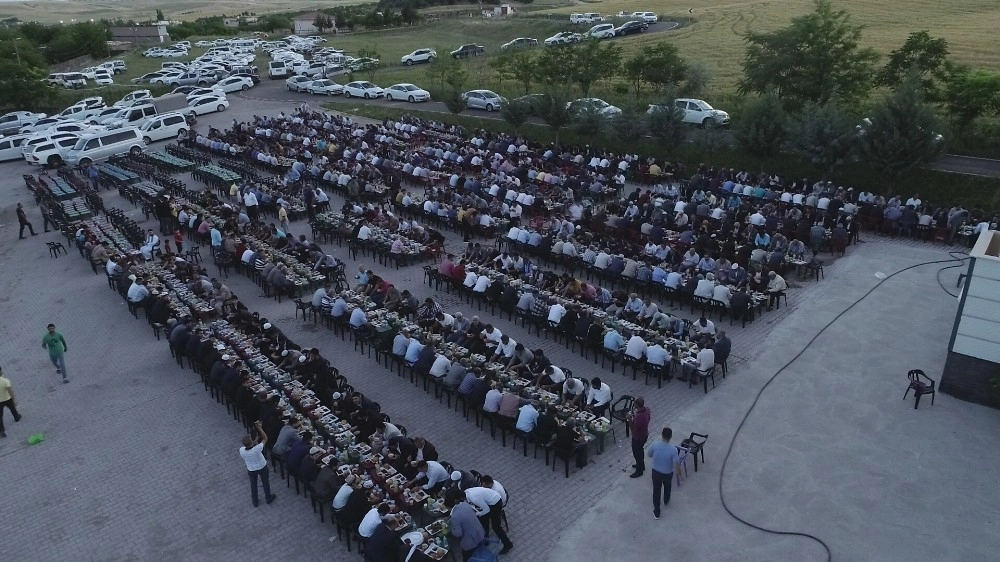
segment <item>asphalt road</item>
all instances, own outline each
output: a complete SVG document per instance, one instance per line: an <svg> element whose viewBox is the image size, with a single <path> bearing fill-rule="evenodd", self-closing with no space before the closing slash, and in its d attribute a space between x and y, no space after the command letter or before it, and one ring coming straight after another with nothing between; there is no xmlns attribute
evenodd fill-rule
<svg viewBox="0 0 1000 562"><path fill-rule="evenodd" d="M450 113L444 103L433 101L411 104L404 101L387 101L383 99L369 100L339 96L326 97L288 91L283 80L268 81L265 77L259 85L249 91L230 95L236 97L251 100L281 102L296 104L306 101L317 105L323 102L340 103L354 105L361 103L379 105L400 109L410 109L445 114ZM930 168L937 171L984 177L1000 178L1000 159L989 159L958 155L944 154ZM497 113L470 109L462 114L487 119L502 120ZM537 124L543 124L542 120L532 117L529 122ZM392 84L386 83L380 85L387 86Z"/></svg>

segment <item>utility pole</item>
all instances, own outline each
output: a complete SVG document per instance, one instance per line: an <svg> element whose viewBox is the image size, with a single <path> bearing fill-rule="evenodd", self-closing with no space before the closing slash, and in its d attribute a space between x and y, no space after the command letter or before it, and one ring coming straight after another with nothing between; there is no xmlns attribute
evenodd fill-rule
<svg viewBox="0 0 1000 562"><path fill-rule="evenodd" d="M17 58L17 62L19 66L21 64L21 60L19 54L18 42L21 38L19 37L14 38L15 44L15 53Z"/></svg>

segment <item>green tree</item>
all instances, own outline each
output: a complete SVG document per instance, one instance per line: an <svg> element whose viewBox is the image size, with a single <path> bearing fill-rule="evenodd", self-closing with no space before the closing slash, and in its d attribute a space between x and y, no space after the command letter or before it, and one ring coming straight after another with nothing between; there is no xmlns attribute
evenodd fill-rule
<svg viewBox="0 0 1000 562"><path fill-rule="evenodd" d="M621 47L613 43L602 43L596 39L590 39L568 51L575 59L570 67L571 71L570 79L580 90L583 97L588 97L592 85L598 80L614 74L620 66L622 55Z"/></svg>
<svg viewBox="0 0 1000 562"><path fill-rule="evenodd" d="M446 90L442 101L450 112L456 115L464 111L467 107L466 103L458 89L454 87L449 87Z"/></svg>
<svg viewBox="0 0 1000 562"><path fill-rule="evenodd" d="M684 112L674 104L675 92L669 90L661 103L654 106L653 110L648 113L646 119L646 127L650 134L657 140L657 144L668 151L675 149L685 138L687 126L683 121Z"/></svg>
<svg viewBox="0 0 1000 562"><path fill-rule="evenodd" d="M555 92L550 92L538 96L535 101L534 109L537 114L553 132L555 137L554 144L559 147L559 132L572 122L572 115L568 107L564 96Z"/></svg>
<svg viewBox="0 0 1000 562"><path fill-rule="evenodd" d="M623 143L629 144L634 143L645 135L648 121L643 107L633 103L629 103L623 107L621 113L616 114L607 120L606 127L613 138Z"/></svg>
<svg viewBox="0 0 1000 562"><path fill-rule="evenodd" d="M644 44L636 56L644 62L644 81L652 86L656 90L662 92L669 88L676 88L684 79L689 65L680 57L677 47L673 44L662 41L652 45Z"/></svg>
<svg viewBox="0 0 1000 562"><path fill-rule="evenodd" d="M764 158L772 156L778 152L785 141L787 132L787 116L776 93L772 91L751 100L746 104L733 132L736 139L747 152Z"/></svg>
<svg viewBox="0 0 1000 562"><path fill-rule="evenodd" d="M453 82L457 79L464 82L468 76L468 69L457 60L449 56L439 57L429 64L426 72L428 76L432 81L437 83L438 87L442 90L449 81ZM442 47L435 49L438 53L445 52Z"/></svg>
<svg viewBox="0 0 1000 562"><path fill-rule="evenodd" d="M408 25L412 25L419 20L419 14L416 9L415 4L412 0L408 0L402 7L400 15L402 21Z"/></svg>
<svg viewBox="0 0 1000 562"><path fill-rule="evenodd" d="M763 93L773 89L788 107L796 108L808 101L824 103L832 99L850 102L863 98L869 91L878 55L873 49L859 46L863 27L852 24L848 13L844 10L834 11L830 0L815 0L815 10L809 14L794 18L789 26L770 32L749 32L745 37L746 48L743 63L743 76L738 85L741 93Z"/></svg>
<svg viewBox="0 0 1000 562"><path fill-rule="evenodd" d="M25 64L17 64L16 59L4 58L0 63L0 106L5 110L30 110L47 109L55 97L56 91L44 82L45 75L43 69Z"/></svg>
<svg viewBox="0 0 1000 562"><path fill-rule="evenodd" d="M272 14L265 16L259 21L258 25L263 32L272 33L281 30L286 30L290 28L292 24L291 18L286 15L278 14Z"/></svg>
<svg viewBox="0 0 1000 562"><path fill-rule="evenodd" d="M539 69L534 57L529 53L525 51L512 53L506 60L505 71L509 77L519 83L523 88L525 96L529 94L531 86L535 80Z"/></svg>
<svg viewBox="0 0 1000 562"><path fill-rule="evenodd" d="M859 130L859 141L862 157L872 169L881 174L888 180L888 191L893 191L898 183L905 175L930 162L943 150L943 143L936 131L940 130L940 122L931 107L924 100L920 89L920 77L918 71L912 70L897 90L876 103L871 112L871 116Z"/></svg>
<svg viewBox="0 0 1000 562"><path fill-rule="evenodd" d="M313 26L316 28L318 33L322 34L324 30L332 27L333 23L330 17L326 15L318 12L313 22Z"/></svg>
<svg viewBox="0 0 1000 562"><path fill-rule="evenodd" d="M587 138L595 137L601 133L606 125L607 118L595 108L588 104L584 104L571 109L571 115L570 128L577 134L582 137Z"/></svg>
<svg viewBox="0 0 1000 562"><path fill-rule="evenodd" d="M358 58L365 58L370 59L369 64L365 65L362 69L369 81L373 81L380 64L380 54L376 51L374 47L369 48L363 48L358 50Z"/></svg>
<svg viewBox="0 0 1000 562"><path fill-rule="evenodd" d="M693 131L690 136L691 141L695 148L707 155L705 159L710 167L713 165L713 156L725 145L725 141L719 128L703 128Z"/></svg>
<svg viewBox="0 0 1000 562"><path fill-rule="evenodd" d="M943 95L945 108L959 130L964 130L978 117L991 114L1000 114L1000 74L984 70L973 71L967 67L961 66L953 69L946 82Z"/></svg>
<svg viewBox="0 0 1000 562"><path fill-rule="evenodd" d="M574 66L576 62L576 57L574 52L575 46L565 45L558 45L550 47L546 47L535 59L535 66L541 81L550 92L556 93L562 97L567 97L574 75Z"/></svg>
<svg viewBox="0 0 1000 562"><path fill-rule="evenodd" d="M940 85L946 82L949 50L946 39L931 37L927 31L912 32L901 47L891 52L887 62L878 74L878 82L891 88L898 86L904 79L911 68L916 68L920 76L921 86L925 95L930 99L937 99L940 93Z"/></svg>
<svg viewBox="0 0 1000 562"><path fill-rule="evenodd" d="M517 135L520 129L527 121L533 110L530 103L523 100L515 99L501 104L499 113L501 118L510 125Z"/></svg>
<svg viewBox="0 0 1000 562"><path fill-rule="evenodd" d="M156 13L156 20L159 21L165 21L166 19L162 10L157 8Z"/></svg>
<svg viewBox="0 0 1000 562"><path fill-rule="evenodd" d="M789 123L787 149L798 156L805 162L823 171L827 177L838 167L846 161L856 144L857 136L855 125L851 118L832 102L820 105L810 101L803 108L798 117Z"/></svg>
<svg viewBox="0 0 1000 562"><path fill-rule="evenodd" d="M679 89L682 96L686 97L699 98L703 96L707 90L710 82L712 74L707 65L700 61L696 61L688 64L683 83Z"/></svg>
<svg viewBox="0 0 1000 562"><path fill-rule="evenodd" d="M18 40L12 37L0 41L0 53L4 53L11 62L19 62L23 65L39 69L47 72L47 67L45 59L33 43L24 39Z"/></svg>

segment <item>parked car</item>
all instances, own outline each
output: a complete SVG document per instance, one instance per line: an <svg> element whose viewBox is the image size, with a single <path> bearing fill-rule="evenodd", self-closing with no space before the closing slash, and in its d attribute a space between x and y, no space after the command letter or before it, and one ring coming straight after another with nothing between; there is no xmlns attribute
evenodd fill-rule
<svg viewBox="0 0 1000 562"><path fill-rule="evenodd" d="M418 49L407 55L404 55L401 59L401 63L405 65L411 65L419 63L429 63L434 61L437 57L437 53L432 49L425 48L421 49Z"/></svg>
<svg viewBox="0 0 1000 562"><path fill-rule="evenodd" d="M42 166L46 165L54 168L62 165L67 154L77 143L79 139L76 136L57 139L53 139L46 142L34 145L31 150L24 155L25 160L30 164Z"/></svg>
<svg viewBox="0 0 1000 562"><path fill-rule="evenodd" d="M575 24L591 24L596 21L600 21L600 19L596 19L590 14L576 13L570 14L570 23ZM600 18L599 13L597 18Z"/></svg>
<svg viewBox="0 0 1000 562"><path fill-rule="evenodd" d="M144 74L138 77L130 79L130 83L135 84L147 84L151 83L155 79L163 77L167 73L162 70Z"/></svg>
<svg viewBox="0 0 1000 562"><path fill-rule="evenodd" d="M465 102L467 107L471 109L484 109L490 112L498 109L506 100L494 92L487 90L472 90L462 94L462 98Z"/></svg>
<svg viewBox="0 0 1000 562"><path fill-rule="evenodd" d="M94 82L96 86L106 86L113 85L114 81L112 76L110 72L106 73L99 72L95 74Z"/></svg>
<svg viewBox="0 0 1000 562"><path fill-rule="evenodd" d="M583 35L599 39L606 39L616 37L616 29L613 23L602 23L592 27Z"/></svg>
<svg viewBox="0 0 1000 562"><path fill-rule="evenodd" d="M450 53L452 57L456 59L465 58L472 56L478 56L485 53L485 47L477 44L465 44Z"/></svg>
<svg viewBox="0 0 1000 562"><path fill-rule="evenodd" d="M348 60L344 65L350 72L358 72L378 67L380 63L379 59L367 57L362 57L356 59Z"/></svg>
<svg viewBox="0 0 1000 562"><path fill-rule="evenodd" d="M98 132L83 136L78 141L65 155L66 164L73 166L87 166L95 161L126 153L137 155L142 151L146 144L140 131L134 127L125 127L127 128Z"/></svg>
<svg viewBox="0 0 1000 562"><path fill-rule="evenodd" d="M581 41L583 37L581 34L573 32L560 32L544 40L544 45L549 46L576 43Z"/></svg>
<svg viewBox="0 0 1000 562"><path fill-rule="evenodd" d="M683 112L682 121L686 123L707 127L720 126L727 126L730 122L730 117L727 112L715 109L705 101L697 99L685 98L679 98L674 100L674 105ZM651 105L647 112L650 113L662 107L659 105Z"/></svg>
<svg viewBox="0 0 1000 562"><path fill-rule="evenodd" d="M14 160L24 157L21 150L21 144L30 137L30 134L17 134L0 138L0 162Z"/></svg>
<svg viewBox="0 0 1000 562"><path fill-rule="evenodd" d="M268 63L268 75L271 80L286 76L288 75L288 69L285 65L283 61L277 60L273 60Z"/></svg>
<svg viewBox="0 0 1000 562"><path fill-rule="evenodd" d="M202 89L195 86L182 86L172 90L170 93L173 94L178 94L178 93L182 94L187 95L194 91Z"/></svg>
<svg viewBox="0 0 1000 562"><path fill-rule="evenodd" d="M539 115L538 107L539 109L540 100L546 96L546 94L530 94L513 99L512 102L524 104L529 108L529 115Z"/></svg>
<svg viewBox="0 0 1000 562"><path fill-rule="evenodd" d="M308 83L305 89L307 91L311 94L336 95L343 94L345 89L343 85L338 84L332 80L326 79L319 79Z"/></svg>
<svg viewBox="0 0 1000 562"><path fill-rule="evenodd" d="M251 79L254 86L260 83L260 78L256 67L250 66L248 67L236 67L232 69L231 76L243 76Z"/></svg>
<svg viewBox="0 0 1000 562"><path fill-rule="evenodd" d="M345 97L351 97L353 96L362 97L366 99L382 97L384 94L384 90L378 86L368 81L354 81L345 85L344 90Z"/></svg>
<svg viewBox="0 0 1000 562"><path fill-rule="evenodd" d="M213 75L200 72L190 72L174 77L169 80L169 85L175 88L179 86L188 85L197 85L203 87L207 86L216 82L216 78Z"/></svg>
<svg viewBox="0 0 1000 562"><path fill-rule="evenodd" d="M500 50L505 51L523 48L528 48L537 46L538 40L533 38L521 37L520 38L516 38L508 42L501 45Z"/></svg>
<svg viewBox="0 0 1000 562"><path fill-rule="evenodd" d="M630 17L641 19L644 23L657 23L658 19L657 15L653 12L633 12Z"/></svg>
<svg viewBox="0 0 1000 562"><path fill-rule="evenodd" d="M623 111L616 106L612 105L605 101L598 98L581 98L567 103L566 106L572 113L576 114L587 109L593 110L606 117L610 117L619 114Z"/></svg>
<svg viewBox="0 0 1000 562"><path fill-rule="evenodd" d="M19 130L20 133L36 133L44 131L56 125L71 122L63 118L53 116L40 119L37 120L32 123L22 126Z"/></svg>
<svg viewBox="0 0 1000 562"><path fill-rule="evenodd" d="M188 114L202 115L214 112L221 112L230 106L226 97L222 94L211 94L190 100L188 104L189 109Z"/></svg>
<svg viewBox="0 0 1000 562"><path fill-rule="evenodd" d="M385 89L385 96L388 101L397 100L405 100L411 103L426 101L430 100L430 93L410 83L402 83L393 85Z"/></svg>
<svg viewBox="0 0 1000 562"><path fill-rule="evenodd" d="M10 112L0 116L0 134L6 134L17 133L23 127L33 124L39 120L47 117L46 113L35 113L24 111Z"/></svg>
<svg viewBox="0 0 1000 562"><path fill-rule="evenodd" d="M648 30L648 24L641 21L627 21L619 27L615 29L615 36L625 36L633 34L643 33Z"/></svg>
<svg viewBox="0 0 1000 562"><path fill-rule="evenodd" d="M144 99L149 99L153 97L150 91L145 89L143 90L136 90L127 94L120 100L114 104L115 107L122 108L128 105L135 100Z"/></svg>
<svg viewBox="0 0 1000 562"><path fill-rule="evenodd" d="M307 91L308 85L314 81L312 78L304 76L293 76L285 80L286 87L289 91L300 92Z"/></svg>
<svg viewBox="0 0 1000 562"><path fill-rule="evenodd" d="M81 89L86 87L87 83L87 78L81 73L77 72L63 73L62 80L64 87L72 89Z"/></svg>
<svg viewBox="0 0 1000 562"><path fill-rule="evenodd" d="M222 92L213 88L195 88L186 94L187 101L200 97L208 95L215 95L217 94L226 95Z"/></svg>
<svg viewBox="0 0 1000 562"><path fill-rule="evenodd" d="M243 91L247 91L254 85L252 79L242 76L231 76L220 81L214 85L214 88L227 93Z"/></svg>
<svg viewBox="0 0 1000 562"><path fill-rule="evenodd" d="M106 121L109 121L122 110L119 108L111 106L113 107L108 107L101 110L97 113L86 118L85 122L92 125L102 124Z"/></svg>
<svg viewBox="0 0 1000 562"><path fill-rule="evenodd" d="M187 124L184 116L179 112L161 114L149 120L139 128L143 138L144 143L148 145L156 141L167 139L175 139L186 134L187 130Z"/></svg>
<svg viewBox="0 0 1000 562"><path fill-rule="evenodd" d="M34 133L24 140L21 145L21 156L26 157L37 145L47 143L58 139L75 138L79 137L79 133L46 133Z"/></svg>
<svg viewBox="0 0 1000 562"><path fill-rule="evenodd" d="M319 61L312 61L294 70L296 74L313 78L319 78L324 76L326 71L326 63Z"/></svg>

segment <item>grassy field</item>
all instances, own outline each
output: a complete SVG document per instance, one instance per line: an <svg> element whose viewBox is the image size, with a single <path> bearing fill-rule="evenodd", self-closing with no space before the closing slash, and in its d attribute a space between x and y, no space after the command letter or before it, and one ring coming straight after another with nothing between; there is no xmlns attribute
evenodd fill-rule
<svg viewBox="0 0 1000 562"><path fill-rule="evenodd" d="M787 25L792 18L810 12L814 6L811 0L723 0L716 2L701 0L673 0L659 9L656 2L637 3L633 0L592 0L583 5L567 7L560 1L552 0L553 7L536 13L568 14L572 12L595 11L605 14L615 14L622 10L630 11L653 10L660 14L695 17L695 24L667 34L642 37L638 41L653 41L666 38L677 46L684 57L692 61L701 61L712 70L712 89L724 92L731 91L740 75L744 46L741 36L748 31L770 31ZM866 25L862 43L885 55L900 46L911 32L927 30L934 36L946 39L955 60L978 67L1000 70L1000 49L996 48L995 30L1000 27L1000 3L996 0L834 0L834 8L848 10L855 23ZM537 0L532 6L544 5L550 0Z"/></svg>
<svg viewBox="0 0 1000 562"><path fill-rule="evenodd" d="M134 0L126 2L115 0L37 0L26 2L0 1L0 18L17 17L22 20L49 23L68 22L72 19L79 21L104 18L111 19L120 18L141 21L155 18L157 9L162 10L168 19L189 21L204 17L239 14L246 11L260 15L268 13L306 11L312 9L363 3L355 0L323 2L292 0L221 0L210 2L202 0L178 0L170 2L159 0Z"/></svg>

